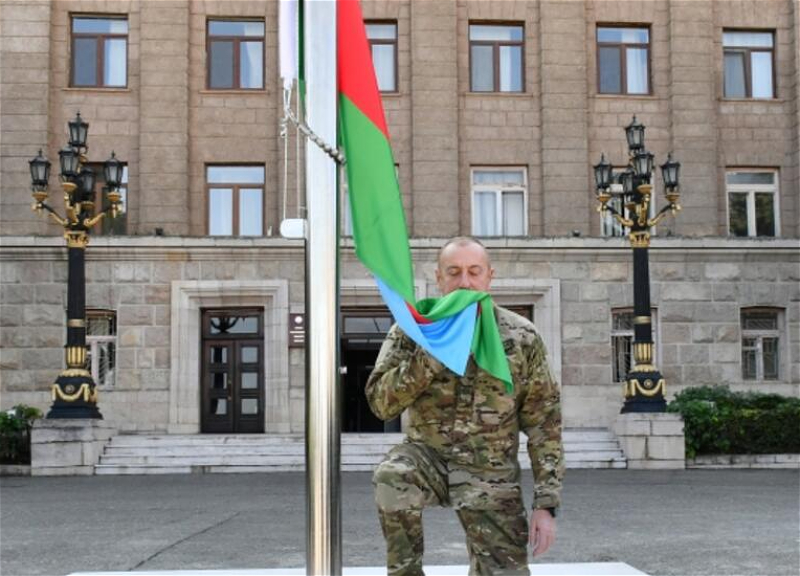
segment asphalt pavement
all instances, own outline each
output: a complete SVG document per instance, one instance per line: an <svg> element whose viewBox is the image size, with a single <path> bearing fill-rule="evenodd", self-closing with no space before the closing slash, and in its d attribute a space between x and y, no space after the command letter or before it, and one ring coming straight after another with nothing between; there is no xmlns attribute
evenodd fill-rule
<svg viewBox="0 0 800 576"><path fill-rule="evenodd" d="M82 571L133 571L140 570L295 568L305 565L305 479L302 473L244 474L40 478L8 477L0 478L0 573L4 576L50 575L59 576ZM556 545L537 562L624 562L650 575L800 576L800 470L688 470L682 471L567 470ZM384 546L373 503L369 473L342 474L343 564L351 566L376 566L384 562ZM427 565L468 564L461 527L452 509L429 509L424 514ZM528 472L523 483L527 494L532 490Z"/></svg>

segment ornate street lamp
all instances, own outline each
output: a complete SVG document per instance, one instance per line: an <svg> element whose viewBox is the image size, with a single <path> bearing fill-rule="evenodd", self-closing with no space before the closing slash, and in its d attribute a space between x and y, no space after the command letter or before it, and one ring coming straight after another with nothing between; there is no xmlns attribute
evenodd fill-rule
<svg viewBox="0 0 800 576"><path fill-rule="evenodd" d="M632 122L625 129L629 152L629 162L625 170L615 176L612 171L606 174L608 164L602 155L600 164L594 166L598 200L600 204L598 209L601 213L610 212L618 222L629 230L628 234L633 250L634 320L634 340L633 347L634 365L627 375L624 390L625 401L621 412L664 412L666 408L664 378L654 363L650 301L649 260L650 231L669 211L673 216L680 210L679 199L679 163L672 160L671 154L661 167L667 204L653 218L649 218L652 188L650 182L654 164L654 155L645 149L644 140L645 127L638 123L634 115ZM609 203L614 196L621 196L628 211L628 216L620 212ZM609 192L609 182L616 179L622 186L622 193Z"/></svg>
<svg viewBox="0 0 800 576"><path fill-rule="evenodd" d="M63 227L68 249L68 291L66 361L67 366L59 375L51 389L53 404L46 418L103 418L97 407L97 390L91 374L87 369L85 295L85 249L89 240L89 231L106 215L113 217L118 213L120 197L119 190L120 178L108 182L104 189L110 206L107 210L96 212L94 206L94 192L96 177L94 171L84 165L87 161L85 153L89 125L77 115L74 121L69 122L69 145L59 152L61 184L64 194L66 216L62 217L46 202L50 163L39 150L38 156L29 161L34 202L31 208L38 213L47 212L49 217ZM121 163L112 156L103 169L107 175L110 161L115 175L121 174Z"/></svg>

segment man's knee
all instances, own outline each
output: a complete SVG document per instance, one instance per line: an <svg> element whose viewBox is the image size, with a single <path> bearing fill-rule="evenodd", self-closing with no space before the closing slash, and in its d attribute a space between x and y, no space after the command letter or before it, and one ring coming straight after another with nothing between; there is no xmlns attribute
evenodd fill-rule
<svg viewBox="0 0 800 576"><path fill-rule="evenodd" d="M375 490L376 504L381 511L390 513L408 510L420 510L424 507L426 498L424 491L420 484L417 472L413 463L404 459L390 458L380 463L373 474L373 483Z"/></svg>

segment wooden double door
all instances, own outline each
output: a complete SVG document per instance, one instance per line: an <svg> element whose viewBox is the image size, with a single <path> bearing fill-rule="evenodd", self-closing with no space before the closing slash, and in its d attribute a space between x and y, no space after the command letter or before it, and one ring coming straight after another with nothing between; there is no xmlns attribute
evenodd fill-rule
<svg viewBox="0 0 800 576"><path fill-rule="evenodd" d="M205 433L264 433L265 396L264 387L264 346L263 309L210 309L202 311L202 407L201 430Z"/></svg>

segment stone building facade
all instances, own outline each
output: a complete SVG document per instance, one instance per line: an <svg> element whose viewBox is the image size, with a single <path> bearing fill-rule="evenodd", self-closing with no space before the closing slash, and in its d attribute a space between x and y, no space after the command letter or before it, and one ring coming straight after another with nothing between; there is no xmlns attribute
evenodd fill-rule
<svg viewBox="0 0 800 576"><path fill-rule="evenodd" d="M567 427L609 426L623 401L617 376L629 360L626 310L633 306L631 248L597 213L592 168L602 153L617 167L628 161L623 129L634 114L646 127L647 148L662 162L670 151L681 163L681 213L660 223L649 251L657 361L666 378L669 397L687 385L715 384L798 395L800 382L800 10L792 0L742 1L382 1L364 0L363 11L370 24L388 25L393 85L383 96L412 243L419 297L435 295L435 251L448 236L500 230L485 239L495 262L497 301L532 316L544 337L562 389ZM0 386L2 409L21 402L47 409L51 385L63 364L67 265L60 230L30 210L28 162L40 147L53 161L66 141L65 126L77 111L90 123L88 161L101 163L113 152L128 165L125 225L115 234L94 235L87 250L87 307L100 318L92 350L103 359L99 410L123 432L220 432L208 414L255 415L266 433L303 432L304 356L291 324L305 311L303 243L277 236L283 215L303 215L295 189L295 141L280 137L283 96L278 77L276 1L8 0L0 7ZM341 256L342 358L350 376L342 383L347 430L377 431L358 393L378 346L387 314L369 276L353 255L352 242L344 237ZM260 220L243 213L221 220L211 168L261 167ZM213 22L255 22L262 60L248 52L249 68L232 72L234 86L223 87L226 52L212 63ZM105 58L90 86L80 85L75 69L94 53L75 40L90 20L124 21L124 74L108 72L121 53L98 43ZM256 404L228 405L207 392L220 372L242 394L251 369ZM234 318L255 314L256 335L248 341L220 338L220 318ZM213 356L255 349L258 360L221 372ZM502 35L488 43L496 70L487 76L479 66L481 33ZM603 45L601 31L643 33L633 48L621 32L615 46ZM248 37L230 41L240 66ZM245 183L228 184L235 202L244 202ZM50 202L61 207L54 167ZM255 237L236 233L253 224L261 231ZM497 184L496 174L511 175L512 185ZM616 80L623 93L607 93Z"/></svg>

